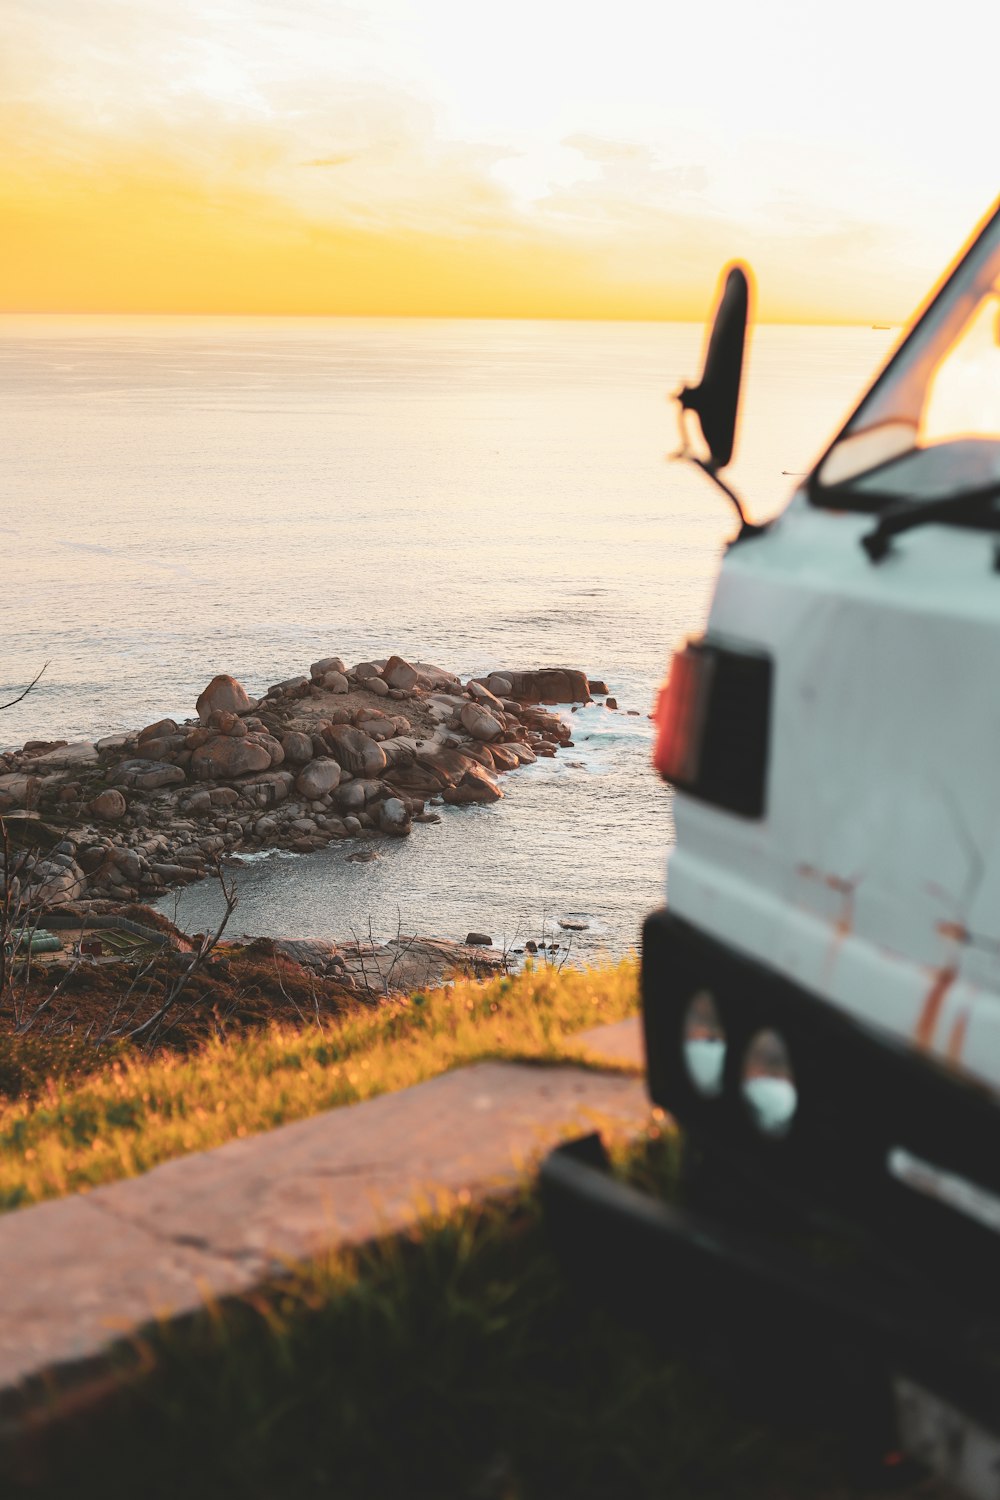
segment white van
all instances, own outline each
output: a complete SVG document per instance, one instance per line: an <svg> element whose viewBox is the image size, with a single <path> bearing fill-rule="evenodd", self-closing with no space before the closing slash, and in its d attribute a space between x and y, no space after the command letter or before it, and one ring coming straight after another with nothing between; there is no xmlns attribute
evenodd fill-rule
<svg viewBox="0 0 1000 1500"><path fill-rule="evenodd" d="M706 632L675 655L658 707L657 768L674 787L677 842L669 857L668 905L648 917L643 934L643 1012L650 1096L683 1125L689 1189L683 1206L656 1203L609 1178L594 1140L555 1152L542 1169L547 1208L567 1258L588 1257L642 1320L677 1335L698 1306L689 1334L755 1349L755 1358L822 1390L877 1439L926 1461L976 1500L1000 1493L1000 204L972 238L780 517L762 528L745 523L723 559ZM687 452L740 508L720 474L733 450L749 291L746 272L732 267L719 302L700 385L680 392L681 423L699 422L706 452Z"/></svg>

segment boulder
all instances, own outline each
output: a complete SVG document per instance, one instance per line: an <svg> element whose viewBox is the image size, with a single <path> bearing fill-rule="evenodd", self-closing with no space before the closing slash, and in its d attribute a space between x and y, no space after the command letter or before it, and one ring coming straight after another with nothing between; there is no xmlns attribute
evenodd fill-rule
<svg viewBox="0 0 1000 1500"><path fill-rule="evenodd" d="M302 765L308 764L313 758L314 752L311 736L301 731L287 731L281 735L280 742L283 750L285 759L289 764Z"/></svg>
<svg viewBox="0 0 1000 1500"><path fill-rule="evenodd" d="M33 764L44 769L65 769L97 765L99 757L96 746L90 741L81 741L63 745L36 756Z"/></svg>
<svg viewBox="0 0 1000 1500"><path fill-rule="evenodd" d="M588 679L588 688L591 695L597 695L606 696L609 691L607 684L603 680L595 679Z"/></svg>
<svg viewBox="0 0 1000 1500"><path fill-rule="evenodd" d="M380 675L380 669L373 662L365 661L356 665L353 669L353 675L359 682L363 682Z"/></svg>
<svg viewBox="0 0 1000 1500"><path fill-rule="evenodd" d="M109 779L115 784L144 791L151 791L182 784L186 781L185 772L181 767L166 763L137 759L122 762L114 770Z"/></svg>
<svg viewBox="0 0 1000 1500"><path fill-rule="evenodd" d="M417 684L419 675L417 670L401 656L392 655L386 663L381 675L389 688L395 688L406 691L411 690Z"/></svg>
<svg viewBox="0 0 1000 1500"><path fill-rule="evenodd" d="M505 672L501 674L511 685L510 697L523 703L557 703L588 702L590 698L587 675L581 671L564 667L515 672ZM491 674L490 684L497 674Z"/></svg>
<svg viewBox="0 0 1000 1500"><path fill-rule="evenodd" d="M518 752L521 747L516 748L509 744L494 744L490 746L489 752L496 768L501 771L509 771L517 768L521 762Z"/></svg>
<svg viewBox="0 0 1000 1500"><path fill-rule="evenodd" d="M467 702L460 712L460 723L473 738L482 741L489 741L498 737L503 731L504 725L485 708L474 702Z"/></svg>
<svg viewBox="0 0 1000 1500"><path fill-rule="evenodd" d="M364 684L365 688L378 696L387 697L391 690L388 684L380 677L373 677L366 680Z"/></svg>
<svg viewBox="0 0 1000 1500"><path fill-rule="evenodd" d="M486 745L477 742L463 746L463 752L491 771L495 769L496 763L491 750Z"/></svg>
<svg viewBox="0 0 1000 1500"><path fill-rule="evenodd" d="M329 794L339 786L341 778L341 767L337 761L329 757L314 759L298 773L295 782L295 788L299 794L309 800L316 800Z"/></svg>
<svg viewBox="0 0 1000 1500"><path fill-rule="evenodd" d="M335 672L341 674L346 674L347 669L343 660L336 656L322 658L310 665L310 674L314 681L321 681L328 673Z"/></svg>
<svg viewBox="0 0 1000 1500"><path fill-rule="evenodd" d="M248 712L255 706L241 684L230 675L220 674L213 678L197 700L196 707L200 723L206 724L214 711L221 710L239 714Z"/></svg>
<svg viewBox="0 0 1000 1500"><path fill-rule="evenodd" d="M466 771L477 764L474 758L462 751L441 745L430 748L422 748L417 752L416 764L434 773L443 788L459 781Z"/></svg>
<svg viewBox="0 0 1000 1500"><path fill-rule="evenodd" d="M210 790L208 794L212 806L218 808L230 808L239 800L239 792L229 787L218 787ZM204 793L195 793L197 797Z"/></svg>
<svg viewBox="0 0 1000 1500"><path fill-rule="evenodd" d="M364 786L361 782L354 781L339 787L336 794L336 805L342 814L353 814L364 809L366 800Z"/></svg>
<svg viewBox="0 0 1000 1500"><path fill-rule="evenodd" d="M221 735L194 751L191 763L192 776L199 780L228 780L254 772L267 770L271 764L271 753L267 747L250 738L240 739Z"/></svg>
<svg viewBox="0 0 1000 1500"><path fill-rule="evenodd" d="M140 745L151 739L160 739L168 736L175 735L180 731L177 722L168 717L145 727L139 732L138 741ZM102 742L98 742L98 748L102 747Z"/></svg>
<svg viewBox="0 0 1000 1500"><path fill-rule="evenodd" d="M251 775L239 783L240 794L246 798L253 798L260 804L270 807L286 800L290 794L294 781L292 772L284 770L272 770L259 775ZM213 791L212 795L214 801L218 791Z"/></svg>
<svg viewBox="0 0 1000 1500"><path fill-rule="evenodd" d="M361 730L347 725L330 725L324 732L324 738L329 748L329 752L339 765L355 776L368 777L378 776L385 770L387 763L386 755L379 744Z"/></svg>
<svg viewBox="0 0 1000 1500"><path fill-rule="evenodd" d="M486 686L477 680L469 680L468 689L474 699L488 707L502 713L502 700Z"/></svg>
<svg viewBox="0 0 1000 1500"><path fill-rule="evenodd" d="M173 761L177 754L185 748L185 734L174 734L161 737L150 737L144 740L140 738L135 751L135 756L139 759Z"/></svg>
<svg viewBox="0 0 1000 1500"><path fill-rule="evenodd" d="M471 946L492 947L492 936L480 932L472 931L467 934L465 941L466 946Z"/></svg>
<svg viewBox="0 0 1000 1500"><path fill-rule="evenodd" d="M410 832L410 814L402 800L395 797L389 797L378 808L379 826L384 832L399 836Z"/></svg>
<svg viewBox="0 0 1000 1500"><path fill-rule="evenodd" d="M508 676L494 672L489 675L486 684L489 690L500 698L509 697L512 693L512 682Z"/></svg>
<svg viewBox="0 0 1000 1500"><path fill-rule="evenodd" d="M288 695L301 695L301 690L310 685L310 679L301 674L269 686L267 697L278 697Z"/></svg>
<svg viewBox="0 0 1000 1500"><path fill-rule="evenodd" d="M125 815L128 805L125 796L118 790L110 787L94 797L89 804L89 812L95 817L104 821L116 821Z"/></svg>
<svg viewBox="0 0 1000 1500"><path fill-rule="evenodd" d="M491 803L503 798L503 792L494 779L482 766L473 763L456 785L447 789L443 795L445 803L456 805L462 805L472 803Z"/></svg>
<svg viewBox="0 0 1000 1500"><path fill-rule="evenodd" d="M349 689L348 679L343 672L332 670L324 674L321 680L322 687L327 691L338 695L347 693Z"/></svg>
<svg viewBox="0 0 1000 1500"><path fill-rule="evenodd" d="M450 783L442 778L431 769L410 760L392 765L387 769L384 779L395 789L407 795L424 797L435 795L443 790Z"/></svg>
<svg viewBox="0 0 1000 1500"><path fill-rule="evenodd" d="M279 765L284 761L284 750L279 740L270 734L264 732L255 734L252 738L254 742L263 748L269 753L272 767Z"/></svg>

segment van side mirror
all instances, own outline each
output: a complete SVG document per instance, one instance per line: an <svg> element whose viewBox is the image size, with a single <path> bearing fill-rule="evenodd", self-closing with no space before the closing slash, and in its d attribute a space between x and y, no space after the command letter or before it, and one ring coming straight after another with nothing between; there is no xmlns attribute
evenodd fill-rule
<svg viewBox="0 0 1000 1500"><path fill-rule="evenodd" d="M746 269L735 263L724 274L725 279L717 303L713 324L707 346L701 381L696 387L684 386L677 396L681 409L695 411L711 457L709 472L714 474L731 461L735 439L749 304L749 284Z"/></svg>

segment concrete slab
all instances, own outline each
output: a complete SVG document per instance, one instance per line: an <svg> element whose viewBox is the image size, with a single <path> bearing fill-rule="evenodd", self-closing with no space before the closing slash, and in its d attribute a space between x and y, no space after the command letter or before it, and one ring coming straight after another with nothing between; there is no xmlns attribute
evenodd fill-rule
<svg viewBox="0 0 1000 1500"><path fill-rule="evenodd" d="M9 1406L18 1384L52 1371L89 1362L152 1319L180 1317L213 1300L247 1290L296 1261L403 1229L444 1196L466 1192L476 1200L511 1189L540 1154L571 1132L601 1127L626 1136L638 1133L650 1114L643 1080L575 1068L483 1063L450 1073L417 1086L167 1163L146 1174L78 1196L0 1216L0 1283L5 1287L5 1315L0 1333L0 1404Z"/></svg>
<svg viewBox="0 0 1000 1500"><path fill-rule="evenodd" d="M630 1063L645 1070L646 1061L641 1018L634 1015L620 1022L594 1028L576 1035L575 1040L586 1044L592 1051L609 1060Z"/></svg>

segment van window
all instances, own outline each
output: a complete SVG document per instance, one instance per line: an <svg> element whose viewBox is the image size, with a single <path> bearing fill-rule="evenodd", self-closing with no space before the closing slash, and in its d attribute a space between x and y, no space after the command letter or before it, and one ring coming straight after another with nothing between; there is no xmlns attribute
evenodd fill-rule
<svg viewBox="0 0 1000 1500"><path fill-rule="evenodd" d="M810 477L809 492L814 504L874 511L909 499L918 503L996 486L1000 502L1000 208L975 237Z"/></svg>

